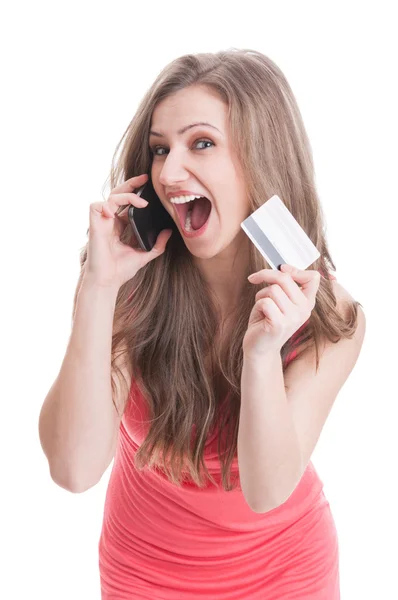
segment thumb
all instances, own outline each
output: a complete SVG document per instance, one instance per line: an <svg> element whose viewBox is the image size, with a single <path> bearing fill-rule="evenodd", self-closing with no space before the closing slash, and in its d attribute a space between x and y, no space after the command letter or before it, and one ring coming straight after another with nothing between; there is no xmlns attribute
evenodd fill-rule
<svg viewBox="0 0 398 600"><path fill-rule="evenodd" d="M150 252L147 253L151 260L154 254L157 255L161 254L165 251L167 243L171 236L173 232L171 229L165 229L160 232L153 247Z"/></svg>

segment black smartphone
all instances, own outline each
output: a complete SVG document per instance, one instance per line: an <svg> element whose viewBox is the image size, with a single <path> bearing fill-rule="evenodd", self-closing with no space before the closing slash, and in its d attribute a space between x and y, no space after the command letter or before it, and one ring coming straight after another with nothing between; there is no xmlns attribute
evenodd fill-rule
<svg viewBox="0 0 398 600"><path fill-rule="evenodd" d="M162 204L153 186L151 179L148 179L147 183L142 186L134 193L148 201L148 205L143 208L129 207L128 214L129 221L142 250L150 251L155 244L158 236L161 231L165 229L171 229L174 231L178 229L174 221Z"/></svg>

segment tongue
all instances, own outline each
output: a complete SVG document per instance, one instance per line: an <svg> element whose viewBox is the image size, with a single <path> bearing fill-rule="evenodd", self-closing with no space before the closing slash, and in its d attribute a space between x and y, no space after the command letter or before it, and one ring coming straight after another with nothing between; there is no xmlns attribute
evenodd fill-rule
<svg viewBox="0 0 398 600"><path fill-rule="evenodd" d="M211 209L211 204L209 200L203 197L193 201L193 206L191 215L191 219L192 229L196 230L200 229L205 223L210 215Z"/></svg>

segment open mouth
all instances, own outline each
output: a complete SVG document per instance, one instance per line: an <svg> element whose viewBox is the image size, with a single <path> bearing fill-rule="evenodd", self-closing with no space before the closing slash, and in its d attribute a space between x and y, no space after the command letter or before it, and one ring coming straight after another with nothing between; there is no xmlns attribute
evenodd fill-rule
<svg viewBox="0 0 398 600"><path fill-rule="evenodd" d="M212 208L211 202L205 197L201 197L192 201L181 204L174 204L179 218L181 227L187 232L194 231L201 229L207 221L210 215Z"/></svg>

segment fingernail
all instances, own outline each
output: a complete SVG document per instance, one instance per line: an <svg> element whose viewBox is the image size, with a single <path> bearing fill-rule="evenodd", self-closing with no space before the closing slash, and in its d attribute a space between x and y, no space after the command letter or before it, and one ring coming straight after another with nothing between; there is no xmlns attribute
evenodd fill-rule
<svg viewBox="0 0 398 600"><path fill-rule="evenodd" d="M247 279L250 281L254 279L256 274L253 274L249 275Z"/></svg>

